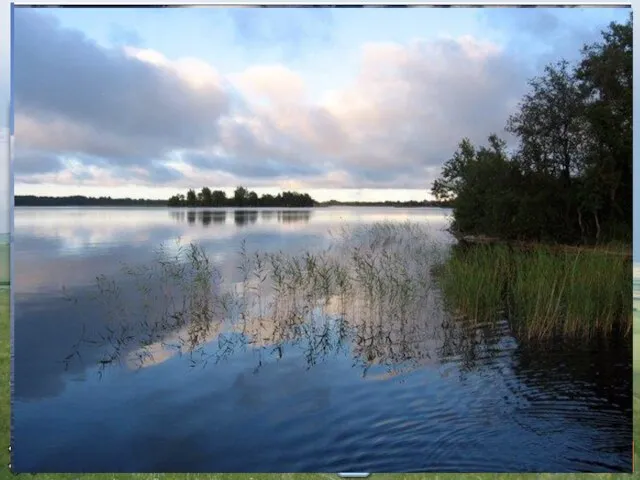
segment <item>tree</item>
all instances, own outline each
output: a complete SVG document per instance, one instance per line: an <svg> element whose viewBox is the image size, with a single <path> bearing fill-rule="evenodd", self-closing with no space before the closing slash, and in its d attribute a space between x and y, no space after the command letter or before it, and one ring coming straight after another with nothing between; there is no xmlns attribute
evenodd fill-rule
<svg viewBox="0 0 640 480"><path fill-rule="evenodd" d="M200 193L201 201L202 206L206 206L208 207L213 206L212 192L211 192L210 188L206 187L203 187Z"/></svg>
<svg viewBox="0 0 640 480"><path fill-rule="evenodd" d="M220 207L229 205L241 207L246 206L256 207L260 206L271 207L312 207L317 204L314 199L308 194L288 191L280 193L276 196L268 194L259 197L256 192L247 190L245 187L240 186L235 189L233 198L227 199L226 193L221 190L212 191L207 187L203 187L201 191L197 193L192 189L188 191L186 197L181 194L172 196L168 202L168 206L186 206L190 207L201 206L209 206Z"/></svg>
<svg viewBox="0 0 640 480"><path fill-rule="evenodd" d="M565 186L569 186L571 176L580 170L584 158L585 130L583 94L580 88L577 77L567 61L561 61L556 64L547 66L543 76L535 78L530 81L531 92L525 96L519 106L519 111L510 117L507 123L507 131L516 135L520 139L519 159L524 168L548 174L561 179Z"/></svg>
<svg viewBox="0 0 640 480"><path fill-rule="evenodd" d="M260 205L264 207L271 207L275 206L275 198L273 195L269 194L265 194L261 196L260 201Z"/></svg>
<svg viewBox="0 0 640 480"><path fill-rule="evenodd" d="M520 233L514 225L519 204L515 200L517 188L521 182L517 166L507 156L505 142L493 134L488 139L489 145L475 148L467 138L463 140L451 159L444 164L442 176L434 182L432 192L439 201L452 201L454 209L454 221L452 227L454 231L466 233L479 233L509 237L517 237Z"/></svg>
<svg viewBox="0 0 640 480"><path fill-rule="evenodd" d="M587 159L586 174L589 178L585 183L585 188L593 189L594 184L599 184L598 191L584 192L580 197L585 200L581 206L592 213L596 223L598 212L607 218L604 227L608 230L622 230L625 236L631 237L632 199L632 39L632 19L631 15L625 24L612 23L602 34L602 41L584 47L583 58L577 70L577 76L582 82L582 87L586 98L585 115L588 122L588 131L590 143L590 154Z"/></svg>
<svg viewBox="0 0 640 480"><path fill-rule="evenodd" d="M583 59L573 68L565 60L548 66L542 75L530 81L530 92L523 97L517 112L508 119L507 128L518 140L517 149L509 159L504 143L495 136L491 136L487 147L475 148L468 139L462 141L451 159L445 163L441 175L432 185L432 192L438 200L451 201L454 209L454 228L465 234L481 233L503 237L572 242L595 242L612 239L630 240L632 228L632 120L632 28L630 19L626 24L611 24L603 34L603 41L583 48Z"/></svg>
<svg viewBox="0 0 640 480"><path fill-rule="evenodd" d="M259 200L258 196L255 191L251 191L248 193L247 200L247 204L252 207L257 207L259 204Z"/></svg>
<svg viewBox="0 0 640 480"><path fill-rule="evenodd" d="M519 106L519 111L508 119L507 130L519 137L519 147L516 158L524 172L539 179L548 176L544 181L553 192L553 200L551 204L546 204L545 210L551 207L561 210L550 216L542 216L541 221L565 223L568 234L577 224L579 215L575 203L576 198L571 189L572 179L582 173L587 155L586 134L586 123L584 115L584 94L576 74L567 61L564 60L546 67L543 75L530 81L531 92L525 95ZM548 231L552 225L545 227L541 226L542 231Z"/></svg>
<svg viewBox="0 0 640 480"><path fill-rule="evenodd" d="M215 207L221 207L226 205L227 204L227 200L226 193L220 190L216 190L212 192L212 205Z"/></svg>
<svg viewBox="0 0 640 480"><path fill-rule="evenodd" d="M197 198L196 193L193 189L189 189L187 193L186 200L186 205L192 207L196 206L197 204Z"/></svg>
<svg viewBox="0 0 640 480"><path fill-rule="evenodd" d="M234 205L235 206L245 206L246 203L248 199L248 193L249 193L247 189L241 186L239 186L235 189L234 194L234 199L233 197Z"/></svg>
<svg viewBox="0 0 640 480"><path fill-rule="evenodd" d="M184 195L180 194L173 196L169 198L168 202L168 206L172 207L176 207L183 206L185 202L185 200Z"/></svg>
<svg viewBox="0 0 640 480"><path fill-rule="evenodd" d="M444 164L441 176L433 182L431 191L438 201L451 201L461 194L461 192L465 189L467 180L467 170L472 162L475 160L476 154L475 149L468 138L464 138L460 143L458 148L451 159Z"/></svg>

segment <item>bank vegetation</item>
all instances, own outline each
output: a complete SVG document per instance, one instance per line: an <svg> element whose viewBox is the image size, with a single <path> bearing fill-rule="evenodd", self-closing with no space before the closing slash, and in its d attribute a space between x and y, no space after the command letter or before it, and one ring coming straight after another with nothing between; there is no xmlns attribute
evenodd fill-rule
<svg viewBox="0 0 640 480"><path fill-rule="evenodd" d="M438 199L451 202L453 209L452 233L476 245L456 247L439 271L440 282L450 307L460 315L479 321L500 317L508 319L527 336L542 338L558 334L589 336L620 331L627 336L632 331L632 267L631 258L632 220L632 19L623 24L611 23L599 42L584 46L580 60L573 65L563 60L546 67L542 75L530 81L530 89L507 122L506 131L516 140L511 147L495 134L489 136L487 146L474 146L469 139L463 139L454 155L444 165L441 176L433 183L432 192Z"/></svg>

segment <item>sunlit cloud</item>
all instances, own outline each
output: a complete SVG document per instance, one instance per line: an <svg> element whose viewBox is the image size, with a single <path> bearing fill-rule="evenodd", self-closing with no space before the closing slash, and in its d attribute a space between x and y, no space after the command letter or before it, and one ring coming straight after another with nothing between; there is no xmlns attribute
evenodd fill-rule
<svg viewBox="0 0 640 480"><path fill-rule="evenodd" d="M128 192L127 196L167 197L167 192L206 186L228 189L241 184L258 190L296 189L320 192L320 200L361 198L363 191L379 191L379 198L421 199L427 196L430 185L463 136L479 143L494 131L504 136L504 123L526 89L534 64L557 46L540 35L529 51L514 52L506 38L520 39L525 34L512 28L522 17L494 9L478 12L490 27L485 37L478 28L462 35L427 35L420 31L401 32L407 10L384 10L386 24L371 14L362 17L373 26L369 38L342 30L339 10L306 9L304 14L294 10L236 9L226 17L242 41L242 54L207 59L195 53L196 48L172 48L169 54L130 24L121 26L118 41L109 47L91 37L89 32L65 26L45 10L18 9L15 15L15 119L16 131L15 168L16 194L75 193L89 189ZM576 51L585 40L578 32L590 31L607 22L575 9L572 17L541 9L539 15L553 16L553 23L538 22L527 27L528 38L551 29L555 39L565 23L573 29L570 44ZM295 55L274 54L286 39L306 37L310 41ZM314 61L334 54L335 72L314 68ZM576 29L575 15L584 15L589 28ZM429 18L430 9L411 9L411 14Z"/></svg>

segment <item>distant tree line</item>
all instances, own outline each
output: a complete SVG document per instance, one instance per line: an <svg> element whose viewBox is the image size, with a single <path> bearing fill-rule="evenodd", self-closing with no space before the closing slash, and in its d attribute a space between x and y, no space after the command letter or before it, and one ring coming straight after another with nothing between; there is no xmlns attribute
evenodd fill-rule
<svg viewBox="0 0 640 480"><path fill-rule="evenodd" d="M345 202L334 200L320 203L318 206L336 206L359 207L400 207L404 208L427 207L435 207L446 208L451 206L451 203L447 201L438 201L440 200L428 201L381 201L377 202L373 201L347 201Z"/></svg>
<svg viewBox="0 0 640 480"><path fill-rule="evenodd" d="M228 198L225 192L221 190L212 190L208 187L204 187L198 192L192 189L188 190L186 195L180 194L172 196L167 203L169 207L301 207L312 207L316 205L316 201L307 194L295 192L287 191L274 195L266 194L259 197L254 191L250 191L244 187L240 186L236 188L232 197Z"/></svg>
<svg viewBox="0 0 640 480"><path fill-rule="evenodd" d="M432 184L432 192L437 199L451 201L454 211L453 230L461 234L481 234L503 238L574 243L595 243L614 240L631 241L632 229L632 24L630 16L626 24L611 23L598 43L584 46L580 60L573 66L564 60L546 67L542 75L530 81L530 91L523 98L516 113L508 119L506 130L518 140L516 149L508 153L506 143L495 135L489 136L488 145L476 147L467 139L462 140L452 158L445 163L440 177Z"/></svg>
<svg viewBox="0 0 640 480"><path fill-rule="evenodd" d="M58 197L25 195L17 195L14 199L14 204L19 207L30 206L123 206L155 207L178 206L239 207L311 207L315 206L382 207L450 207L449 201L414 201L402 202L392 201L370 202L343 202L332 200L325 202L316 202L307 194L301 194L294 192L286 192L276 195L265 195L258 197L255 192L241 191L236 190L233 197L227 198L225 192L218 190L212 191L206 187L198 193L192 190L185 195L177 195L168 200L73 196Z"/></svg>
<svg viewBox="0 0 640 480"><path fill-rule="evenodd" d="M37 196L29 195L23 196L17 195L13 198L15 207L28 206L134 206L157 207L166 206L166 200L133 199L129 198L96 197L76 196L55 197L45 196Z"/></svg>

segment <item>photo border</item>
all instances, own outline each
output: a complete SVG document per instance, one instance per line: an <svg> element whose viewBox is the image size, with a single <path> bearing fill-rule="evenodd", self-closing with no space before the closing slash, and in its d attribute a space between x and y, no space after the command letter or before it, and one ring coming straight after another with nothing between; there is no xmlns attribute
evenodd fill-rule
<svg viewBox="0 0 640 480"><path fill-rule="evenodd" d="M35 0L0 0L0 43L9 42L10 60L0 58L0 75L4 72L4 66L9 65L9 91L0 91L4 103L0 103L0 109L8 112L8 123L0 124L0 140L5 140L0 146L0 161L4 162L9 188L5 207L9 215L8 231L4 232L9 252L9 285L0 285L0 382L0 434L5 440L0 447L0 478L6 478L4 474L10 467L11 422L10 403L13 386L13 316L14 306L11 288L14 272L12 249L14 226L14 191L12 153L14 142L13 93L13 14L15 6L24 7L135 7L252 6L271 7L286 6L309 7L335 6L388 7L525 7L632 7L632 0L566 1L546 0L516 2L504 0L498 2L450 1L413 2L390 0L353 1L323 0L293 2L281 0L262 1L242 0L211 1L203 0L192 0L188 2L166 0L161 3L150 0L75 1ZM123 480L127 479L150 480L311 480L339 479L338 474L317 473L279 474L228 473L224 474L165 474L161 473L121 474L16 474L12 478L44 480ZM605 478L610 480L628 478L630 474L554 474L510 473L506 474L486 473L453 473L449 474L427 473L399 474L375 474L368 478L376 480L422 480L463 479L486 480L493 479L516 480L551 479L556 480ZM639 260L635 237L633 245L634 256L633 291L634 301L633 324L633 439L640 442L640 425L637 420L640 413L640 271L635 262ZM638 96L633 100L634 134L633 150L634 186L637 185L635 172L639 157L636 122L640 122L637 108ZM635 211L640 211L640 196L634 189L633 206ZM638 71L638 59L634 56L633 64L634 72ZM638 36L634 33L633 46L637 50ZM633 453L634 467L639 459L634 448ZM633 88L637 88L638 80L634 74ZM634 236L638 223L634 214ZM633 18L633 26L635 31L637 20Z"/></svg>

